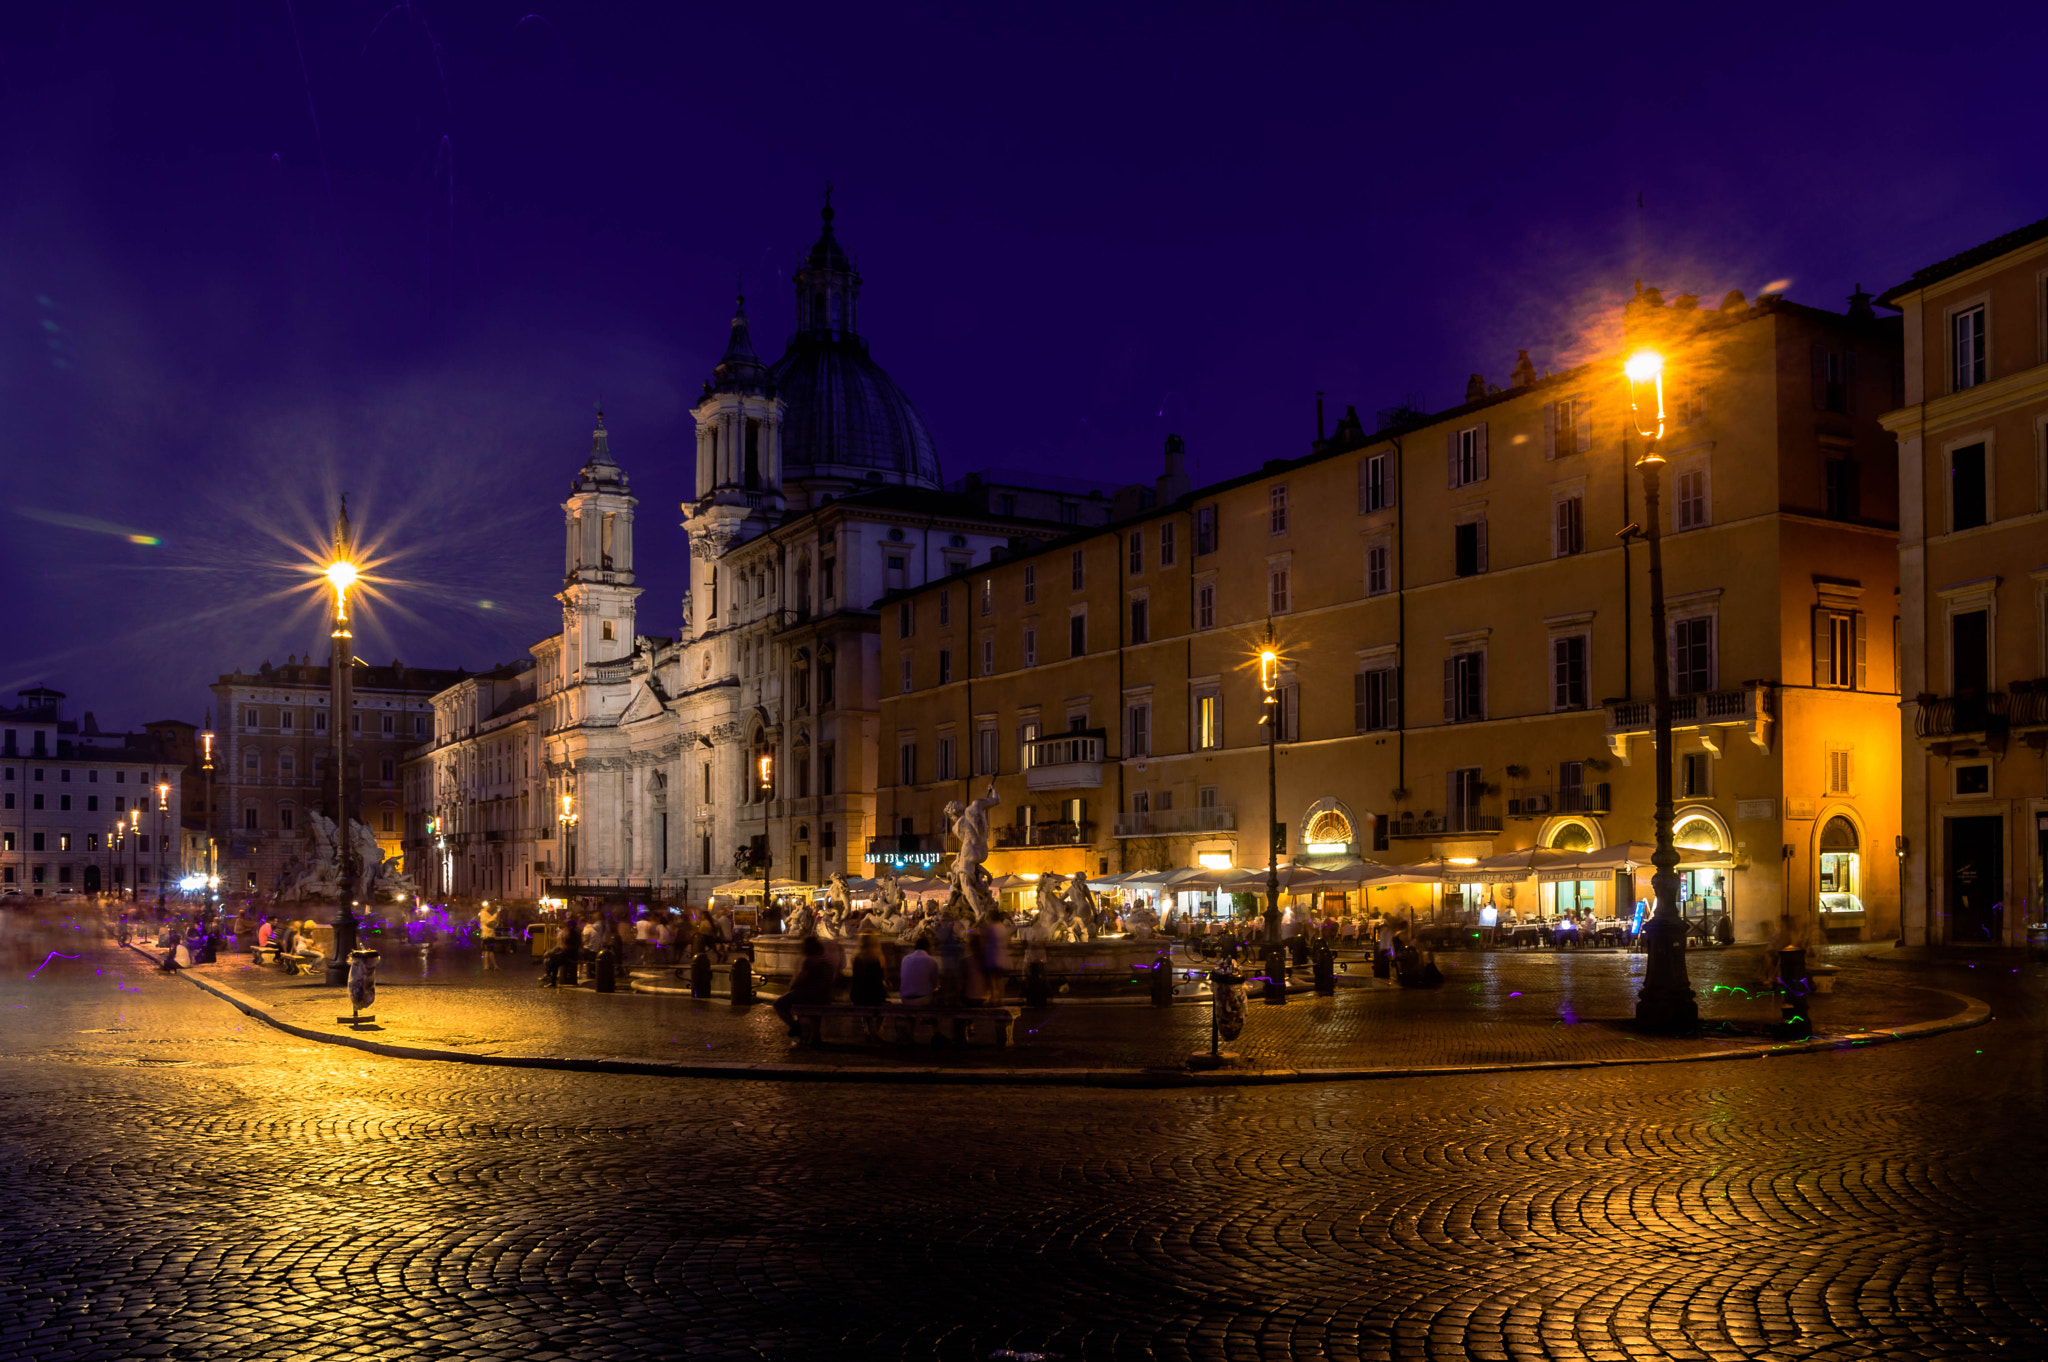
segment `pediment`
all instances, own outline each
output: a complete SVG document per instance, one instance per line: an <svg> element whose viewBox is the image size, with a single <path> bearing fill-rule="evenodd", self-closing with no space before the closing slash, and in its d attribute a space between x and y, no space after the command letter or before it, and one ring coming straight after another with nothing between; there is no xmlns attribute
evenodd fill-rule
<svg viewBox="0 0 2048 1362"><path fill-rule="evenodd" d="M666 712L664 704L644 680L636 684L633 695L618 720L619 725L624 726L662 716Z"/></svg>

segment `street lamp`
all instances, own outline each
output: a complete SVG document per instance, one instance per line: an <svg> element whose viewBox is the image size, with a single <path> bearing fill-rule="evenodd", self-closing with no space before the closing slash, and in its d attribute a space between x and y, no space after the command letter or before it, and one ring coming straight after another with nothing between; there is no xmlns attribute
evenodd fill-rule
<svg viewBox="0 0 2048 1362"><path fill-rule="evenodd" d="M1278 685L1279 656L1269 616L1264 640L1259 655L1259 676L1262 695L1262 724L1266 726L1268 758L1268 825L1267 908L1265 918L1265 956L1267 967L1266 1002L1284 1003L1286 990L1283 949L1278 939L1277 924L1279 920L1277 859L1279 848L1277 808L1277 734L1281 718L1281 697Z"/></svg>
<svg viewBox="0 0 2048 1362"><path fill-rule="evenodd" d="M164 843L167 839L168 815L168 797L169 785L167 780L160 779L157 788L158 795L159 835L156 856L158 876L158 901L159 917L163 916L165 906L166 876L166 849Z"/></svg>
<svg viewBox="0 0 2048 1362"><path fill-rule="evenodd" d="M1649 1029L1671 1032L1690 1031L1698 1026L1698 1005L1687 974L1685 928L1678 909L1677 851L1673 839L1673 779L1670 675L1660 529L1660 476L1667 459L1656 448L1664 433L1663 360L1655 351L1643 350L1630 356L1623 367L1630 386L1630 406L1637 432L1645 439L1644 452L1635 465L1644 475L1645 527L1640 531L1648 547L1653 687L1656 796L1653 891L1657 903L1641 934L1647 964L1636 1012L1638 1023Z"/></svg>
<svg viewBox="0 0 2048 1362"><path fill-rule="evenodd" d="M219 883L212 825L215 800L213 747L215 735L211 727L210 708L206 715L205 725L200 735L202 747L202 768L206 778L206 807L202 827L205 839L206 871L210 902Z"/></svg>
<svg viewBox="0 0 2048 1362"><path fill-rule="evenodd" d="M561 830L563 849L563 875L566 882L574 877L574 854L570 839L579 817L573 808L573 794L565 789L561 797L561 809L558 815Z"/></svg>
<svg viewBox="0 0 2048 1362"><path fill-rule="evenodd" d="M353 559L350 525L344 496L334 529L330 558L322 573L335 594L330 665L330 703L336 782L337 865L344 895L352 893L354 882L352 828L348 802L348 746L353 714L352 685L353 645L346 595L360 577ZM356 920L346 897L334 922L334 952L327 965L326 982L331 986L347 982L348 960L356 945Z"/></svg>
<svg viewBox="0 0 2048 1362"><path fill-rule="evenodd" d="M132 901L140 904L139 855L139 822L140 810L139 806L131 808L127 836L133 844L131 848L131 873L130 896Z"/></svg>

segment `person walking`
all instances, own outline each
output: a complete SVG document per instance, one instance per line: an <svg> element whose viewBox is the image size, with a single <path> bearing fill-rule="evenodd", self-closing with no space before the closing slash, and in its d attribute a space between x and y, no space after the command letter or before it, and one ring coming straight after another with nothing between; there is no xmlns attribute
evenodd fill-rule
<svg viewBox="0 0 2048 1362"><path fill-rule="evenodd" d="M572 913L564 919L559 940L565 955L562 962L566 982L573 987L578 981L578 972L584 944L584 923L579 915Z"/></svg>
<svg viewBox="0 0 2048 1362"><path fill-rule="evenodd" d="M482 964L485 971L495 971L499 969L496 946L501 924L500 910L486 904L479 913L476 922L478 944L483 956Z"/></svg>
<svg viewBox="0 0 2048 1362"><path fill-rule="evenodd" d="M1009 978L1012 972L1011 935L1004 912L998 908L982 931L984 950L984 968L987 984L987 1003L992 1007L1004 1006Z"/></svg>

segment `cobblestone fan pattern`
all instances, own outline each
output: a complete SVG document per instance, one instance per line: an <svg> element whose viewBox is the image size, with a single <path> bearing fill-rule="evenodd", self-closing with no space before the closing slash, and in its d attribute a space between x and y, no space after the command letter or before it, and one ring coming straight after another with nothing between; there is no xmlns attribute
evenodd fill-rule
<svg viewBox="0 0 2048 1362"><path fill-rule="evenodd" d="M1166 1013L1145 1005L1062 1005L1023 1013L1010 1049L860 1044L850 1023L826 1049L795 1048L766 1004L736 1010L727 1000L537 988L533 968L484 973L472 957L438 962L423 979L413 955L393 953L381 974L373 1040L494 1055L536 1055L862 1067L941 1064L948 1068L1176 1068L1210 1041L1207 1001L1183 1001ZM1644 961L1627 953L1476 952L1447 957L1449 980L1442 990L1367 989L1365 969L1332 1000L1297 992L1281 1007L1254 1001L1244 1034L1229 1047L1251 1068L1319 1069L1631 1060L1647 1054L1714 1053L1758 1044L1780 1016L1777 999L1758 989L1759 953L1733 950L1698 953L1690 966L1706 1012L1725 1024L1692 1041L1645 1040L1628 1027ZM1858 969L1856 953L1847 953L1837 991L1815 1000L1822 1035L1937 1019L1960 1011L1957 999L1898 979L1893 972ZM336 1018L349 1012L344 991L231 956L194 972L264 1002L282 1020L331 1033L348 1033Z"/></svg>
<svg viewBox="0 0 2048 1362"><path fill-rule="evenodd" d="M9 1042L0 1058L0 1136L9 1169L0 1242L0 1358L985 1358L1005 1347L1083 1358L2040 1358L2048 1354L2048 1183L2033 1168L2044 1119L2041 972L1925 970L1931 981L1993 1001L1998 1021L1922 1042L1739 1064L1669 1065L1205 1091L1031 1090L669 1080L390 1060L286 1037L120 952L88 950L0 981Z"/></svg>

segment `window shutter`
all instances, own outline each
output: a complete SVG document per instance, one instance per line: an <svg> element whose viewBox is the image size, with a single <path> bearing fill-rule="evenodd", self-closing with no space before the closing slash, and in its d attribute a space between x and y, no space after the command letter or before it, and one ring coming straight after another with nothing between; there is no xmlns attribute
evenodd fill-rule
<svg viewBox="0 0 2048 1362"><path fill-rule="evenodd" d="M1447 465L1448 485L1453 488L1459 486L1459 462L1458 458L1459 432L1454 429L1447 432Z"/></svg>
<svg viewBox="0 0 2048 1362"><path fill-rule="evenodd" d="M1812 668L1812 685L1819 686L1828 684L1832 676L1831 637L1831 623L1829 614L1823 608L1815 607L1812 612L1812 635L1813 645Z"/></svg>
<svg viewBox="0 0 2048 1362"><path fill-rule="evenodd" d="M1854 647L1854 685L1858 691L1867 690L1867 656L1865 622L1865 614L1859 611L1852 616Z"/></svg>
<svg viewBox="0 0 2048 1362"><path fill-rule="evenodd" d="M1476 522L1476 562L1477 570L1482 573L1488 571L1488 523L1484 518Z"/></svg>
<svg viewBox="0 0 2048 1362"><path fill-rule="evenodd" d="M1844 413L1853 413L1856 403L1857 357L1855 351L1848 351L1843 355Z"/></svg>
<svg viewBox="0 0 2048 1362"><path fill-rule="evenodd" d="M1475 435L1476 447L1476 475L1478 480L1485 480L1488 476L1488 468L1487 423L1481 423L1476 429Z"/></svg>
<svg viewBox="0 0 2048 1362"><path fill-rule="evenodd" d="M1355 732L1365 732L1367 725L1367 681L1365 672L1361 671L1354 674L1354 702Z"/></svg>
<svg viewBox="0 0 2048 1362"><path fill-rule="evenodd" d="M1446 722L1454 722L1456 718L1456 656L1445 658L1443 691L1444 703L1444 718Z"/></svg>
<svg viewBox="0 0 2048 1362"><path fill-rule="evenodd" d="M1471 717L1483 720L1486 716L1486 653L1477 652L1469 655L1469 677L1472 704L1469 706Z"/></svg>
<svg viewBox="0 0 2048 1362"><path fill-rule="evenodd" d="M1556 453L1556 425L1557 403L1546 403L1543 409L1544 441L1544 457L1546 461L1553 460Z"/></svg>
<svg viewBox="0 0 2048 1362"><path fill-rule="evenodd" d="M1357 488L1358 504L1357 509L1360 514L1365 514L1371 509L1369 495L1369 472L1371 464L1371 459L1361 459L1358 464L1358 484Z"/></svg>
<svg viewBox="0 0 2048 1362"><path fill-rule="evenodd" d="M1576 440L1576 449L1580 452L1589 451L1592 443L1591 412L1591 402L1574 398L1574 429Z"/></svg>
<svg viewBox="0 0 2048 1362"><path fill-rule="evenodd" d="M1398 491L1396 484L1399 459L1390 451L1381 457L1382 469L1382 482L1384 494L1384 504L1388 509L1396 505Z"/></svg>
<svg viewBox="0 0 2048 1362"><path fill-rule="evenodd" d="M1828 353L1826 348L1815 343L1811 348L1811 395L1812 405L1815 410L1825 410L1827 405L1826 396Z"/></svg>

